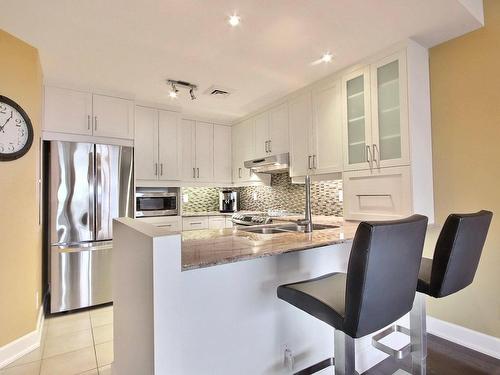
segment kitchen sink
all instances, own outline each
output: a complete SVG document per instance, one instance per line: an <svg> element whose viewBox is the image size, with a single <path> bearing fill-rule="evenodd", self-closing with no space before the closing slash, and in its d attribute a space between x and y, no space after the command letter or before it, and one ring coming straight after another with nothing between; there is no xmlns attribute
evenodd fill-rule
<svg viewBox="0 0 500 375"><path fill-rule="evenodd" d="M289 230L285 230L277 227L250 227L246 228L240 228L241 231L263 234L269 234L284 233L289 232Z"/></svg>
<svg viewBox="0 0 500 375"><path fill-rule="evenodd" d="M254 226L243 228L239 228L239 230L247 232L263 234L274 234L292 232L304 232L306 226L295 224L283 224L279 225L268 226L270 225L262 226ZM313 230L321 230L338 228L338 225L313 224Z"/></svg>

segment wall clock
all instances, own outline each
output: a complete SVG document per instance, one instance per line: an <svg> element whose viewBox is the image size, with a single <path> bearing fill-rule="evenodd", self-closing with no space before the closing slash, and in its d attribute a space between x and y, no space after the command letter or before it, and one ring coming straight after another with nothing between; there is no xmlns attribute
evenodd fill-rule
<svg viewBox="0 0 500 375"><path fill-rule="evenodd" d="M15 160L25 155L31 147L33 140L33 126L26 112L14 101L4 96L0 96L0 161L10 161Z"/></svg>

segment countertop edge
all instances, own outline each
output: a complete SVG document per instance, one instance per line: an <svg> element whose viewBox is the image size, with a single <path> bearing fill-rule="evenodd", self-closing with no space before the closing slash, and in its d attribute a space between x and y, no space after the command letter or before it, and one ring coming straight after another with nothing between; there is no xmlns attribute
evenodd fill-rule
<svg viewBox="0 0 500 375"><path fill-rule="evenodd" d="M279 251L264 253L257 255L248 255L236 256L232 258L222 259L212 262L200 263L193 265L181 265L181 272L214 267L214 266L223 265L240 262L241 261L246 261L263 258L280 255L302 251L305 251L323 247L342 244L349 243L353 241L353 239L340 239L333 241L322 244L315 244L300 246L296 248Z"/></svg>

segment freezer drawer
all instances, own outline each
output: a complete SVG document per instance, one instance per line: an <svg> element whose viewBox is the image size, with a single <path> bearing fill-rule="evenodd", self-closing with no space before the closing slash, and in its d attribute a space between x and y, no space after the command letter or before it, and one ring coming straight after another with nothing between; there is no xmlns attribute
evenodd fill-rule
<svg viewBox="0 0 500 375"><path fill-rule="evenodd" d="M51 251L51 265L50 278L51 300L51 313L61 312L105 303L112 302L111 272L112 252L112 241L101 243L91 243L65 247L61 246L52 246Z"/></svg>

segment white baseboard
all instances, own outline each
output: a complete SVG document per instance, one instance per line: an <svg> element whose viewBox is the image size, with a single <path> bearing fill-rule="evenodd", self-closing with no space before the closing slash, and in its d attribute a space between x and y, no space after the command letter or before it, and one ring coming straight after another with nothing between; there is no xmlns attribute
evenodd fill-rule
<svg viewBox="0 0 500 375"><path fill-rule="evenodd" d="M15 340L0 348L0 369L20 358L26 354L36 349L40 346L44 322L44 317L43 306L41 306L39 310L37 321L37 326L35 330Z"/></svg>
<svg viewBox="0 0 500 375"><path fill-rule="evenodd" d="M495 337L460 326L455 324L440 320L431 316L427 316L427 332L434 335L463 346L490 356L495 358L500 359L500 338Z"/></svg>

